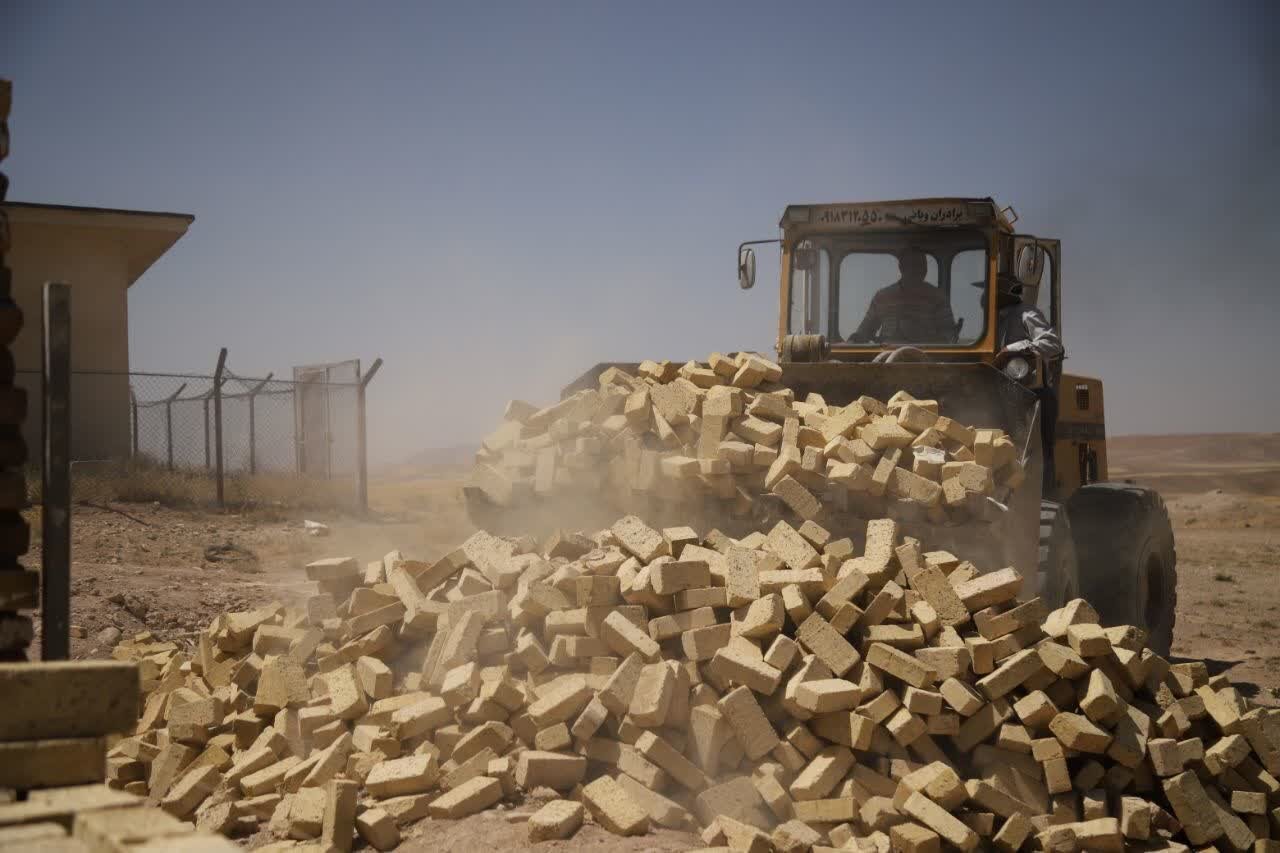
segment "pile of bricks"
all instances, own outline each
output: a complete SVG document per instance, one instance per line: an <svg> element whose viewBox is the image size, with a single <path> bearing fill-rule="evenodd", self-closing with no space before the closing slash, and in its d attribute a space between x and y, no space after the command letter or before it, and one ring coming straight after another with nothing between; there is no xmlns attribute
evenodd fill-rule
<svg viewBox="0 0 1280 853"><path fill-rule="evenodd" d="M33 637L33 626L30 618L20 612L36 609L39 599L38 573L25 571L18 559L28 550L29 528L19 512L26 506L25 478L21 469L29 455L20 430L27 408L25 392L14 386L14 361L9 348L23 327L23 314L12 298L12 271L5 262L10 246L10 232L6 210L0 205L0 661L25 660L27 648ZM0 79L0 163L7 157L9 149L8 119L11 105L12 86L9 80ZM9 182L5 174L0 171L0 203L5 202Z"/></svg>
<svg viewBox="0 0 1280 853"><path fill-rule="evenodd" d="M587 820L620 835L644 834L656 826L698 831L707 845L738 851L999 849L1092 850L1280 849L1280 715L1252 704L1202 663L1171 663L1146 649L1136 628L1100 626L1090 605L1078 600L1050 613L1038 598L1019 602L1020 574L1010 567L987 573L947 552L926 551L891 519L872 520L859 540L836 539L813 521L736 539L686 528L654 529L630 515L592 536L558 533L543 542L479 533L435 563L405 559L398 551L362 567L350 558L324 559L305 567L319 591L300 607L272 606L218 617L189 654L144 634L118 647L117 656L139 661L146 698L136 733L115 745L108 758L112 784L198 826L237 836L266 828L281 838L348 850L356 834L377 850L397 846L402 826L424 818L460 818L498 805L555 798L527 816L530 842L569 837Z"/></svg>
<svg viewBox="0 0 1280 853"><path fill-rule="evenodd" d="M508 405L503 423L481 444L471 482L498 506L517 506L541 499L569 496L603 497L615 511L642 513L655 501L669 507L712 501L734 516L749 516L762 495L773 494L800 520L816 519L825 505L866 516L923 517L936 524L991 519L1026 476L1014 442L999 429L975 429L942 415L936 400L918 400L903 391L884 402L865 395L846 406L832 405L812 392L803 399L779 384L782 368L758 355L744 353L731 358L713 352L706 364L645 361L634 376L614 366L599 376L598 389L583 390L545 409L515 400Z"/></svg>
<svg viewBox="0 0 1280 853"><path fill-rule="evenodd" d="M206 853L237 850L233 843L215 834L197 832L193 826L160 809L149 807L140 797L106 787L108 741L133 732L138 721L140 689L138 668L129 663L102 661L0 664L0 794L0 849L34 853L89 853L99 851L188 851Z"/></svg>

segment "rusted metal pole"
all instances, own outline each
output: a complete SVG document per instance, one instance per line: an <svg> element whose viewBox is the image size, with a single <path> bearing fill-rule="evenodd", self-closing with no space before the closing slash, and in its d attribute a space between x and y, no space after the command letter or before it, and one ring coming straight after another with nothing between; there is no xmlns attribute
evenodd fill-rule
<svg viewBox="0 0 1280 853"><path fill-rule="evenodd" d="M43 289L43 354L42 390L43 404L42 539L41 654L43 660L66 660L70 653L71 489L70 475L71 427L71 338L70 287L64 283L46 282Z"/></svg>
<svg viewBox="0 0 1280 853"><path fill-rule="evenodd" d="M212 391L214 407L216 500L219 508L224 508L224 466L223 443L222 404L222 389L223 376L228 350L224 347L220 351L214 377L214 383Z"/></svg>
<svg viewBox="0 0 1280 853"><path fill-rule="evenodd" d="M366 420L366 388L383 364L382 358L376 358L369 370L360 380L357 389L356 457L357 473L357 507L360 512L368 512L368 476Z"/></svg>

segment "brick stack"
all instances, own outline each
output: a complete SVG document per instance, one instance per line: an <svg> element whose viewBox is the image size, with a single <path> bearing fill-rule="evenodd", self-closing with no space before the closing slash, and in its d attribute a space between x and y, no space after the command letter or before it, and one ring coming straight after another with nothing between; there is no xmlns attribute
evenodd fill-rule
<svg viewBox="0 0 1280 853"><path fill-rule="evenodd" d="M778 365L750 352L729 358L714 352L706 363L643 362L634 376L614 366L600 375L598 388L581 391L546 409L518 401L508 404L503 424L482 442L471 482L499 507L518 507L545 499L575 497L604 501L612 510L650 516L655 504L669 512L709 502L738 517L750 516L763 495L774 495L800 520L816 519L824 506L853 510L863 517L925 518L936 524L990 519L1026 476L1011 438L998 429L976 429L944 417L936 400L918 400L901 391L885 402L865 395L846 406L832 405L812 392L801 401L792 390L777 384L783 373Z"/></svg>
<svg viewBox="0 0 1280 853"><path fill-rule="evenodd" d="M109 741L135 731L140 708L139 668L132 663L108 661L61 662L0 664L0 696L5 701L0 709L0 788L13 792L15 801L0 804L0 850L82 853L126 849L125 845L156 844L129 849L214 851L236 849L230 842L207 833L198 835L193 827L159 810L147 807L141 797L107 788Z"/></svg>
<svg viewBox="0 0 1280 853"><path fill-rule="evenodd" d="M376 850L396 847L402 826L426 818L460 818L505 802L553 799L528 815L530 841L569 837L587 820L620 835L644 834L654 825L700 831L706 844L727 850L1098 850L1280 850L1280 714L1258 707L1200 662L1171 663L1146 649L1136 628L1102 626L1083 600L1050 613L1039 599L1018 600L1021 577L1012 567L987 573L950 553L926 550L889 519L871 521L860 541L836 540L816 523L778 526L740 539L683 528L653 529L635 516L591 536L559 533L542 543L476 534L436 563L411 560L396 552L362 567L350 557L320 560L305 567L319 591L301 606L272 605L215 619L190 654L143 634L116 648L118 658L139 660L147 699L136 732L109 752L110 783L202 828L238 835L266 829L277 836L347 850L357 835Z"/></svg>
<svg viewBox="0 0 1280 853"><path fill-rule="evenodd" d="M29 541L28 525L19 513L26 503L25 481L21 468L29 456L20 430L26 413L25 391L14 386L14 361L10 346L23 326L23 315L12 298L12 271L5 262L10 246L10 230L6 212L0 205L0 662L24 660L33 635L32 620L18 611L37 609L39 600L38 574L24 570L18 558L27 552ZM0 79L0 165L7 156L9 149L8 117L10 112L12 87L10 81ZM0 204L7 198L8 177L0 171Z"/></svg>

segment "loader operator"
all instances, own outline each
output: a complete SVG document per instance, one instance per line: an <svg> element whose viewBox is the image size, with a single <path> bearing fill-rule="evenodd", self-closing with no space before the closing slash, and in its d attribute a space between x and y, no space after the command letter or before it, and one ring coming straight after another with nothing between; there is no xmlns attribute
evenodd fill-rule
<svg viewBox="0 0 1280 853"><path fill-rule="evenodd" d="M955 343L958 330L947 296L938 288L926 281L927 259L924 251L910 246L898 255L900 279L876 292L861 323L849 339L853 343L880 342L916 344Z"/></svg>
<svg viewBox="0 0 1280 853"><path fill-rule="evenodd" d="M1056 421L1058 416L1058 388L1065 352L1059 337L1040 310L1034 305L1023 301L1023 285L1014 278L1002 273L997 277L997 353L1004 354L1038 355L1044 362L1044 386L1033 390L1040 402L1040 422L1043 457L1044 492L1049 495L1055 484L1054 447ZM985 283L979 282L975 286L985 287Z"/></svg>

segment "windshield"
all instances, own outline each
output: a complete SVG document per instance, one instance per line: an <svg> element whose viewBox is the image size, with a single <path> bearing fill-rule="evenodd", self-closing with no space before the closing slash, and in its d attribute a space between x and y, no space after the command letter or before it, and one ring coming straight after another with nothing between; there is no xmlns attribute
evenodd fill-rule
<svg viewBox="0 0 1280 853"><path fill-rule="evenodd" d="M824 333L831 343L912 345L938 347L971 345L981 338L985 330L985 294L988 267L986 238L980 231L945 231L910 233L812 236L797 244L792 253L790 333Z"/></svg>

